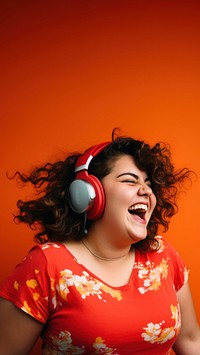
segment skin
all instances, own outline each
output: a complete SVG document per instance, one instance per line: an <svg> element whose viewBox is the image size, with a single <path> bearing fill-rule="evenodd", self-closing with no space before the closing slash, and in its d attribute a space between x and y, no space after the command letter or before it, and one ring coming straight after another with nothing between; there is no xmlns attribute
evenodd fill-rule
<svg viewBox="0 0 200 355"><path fill-rule="evenodd" d="M109 257L116 257L125 254L129 250L131 245L145 238L147 234L147 226L153 211L156 205L156 198L152 191L146 172L139 170L135 164L133 158L128 155L122 155L115 163L111 173L102 179L102 183L106 196L110 196L106 200L105 210L102 217L93 224L87 237L87 241L94 251L98 250L98 254ZM138 216L129 212L129 209L137 203L147 205L147 211L142 219Z"/></svg>
<svg viewBox="0 0 200 355"><path fill-rule="evenodd" d="M119 285L127 282L130 275L130 271L133 266L133 262L131 258L130 246L136 242L145 238L147 231L147 225L156 204L156 199L151 189L146 173L138 169L130 156L125 155L120 157L116 162L110 174L105 177L102 182L106 196L108 196L103 216L98 220L93 223L85 240L93 251L102 256L112 258L128 255L120 259L116 259L110 262L108 267L107 261L95 259L89 251L80 243L68 243L69 250L73 252L83 264L87 260L89 267L99 273L103 279L108 276L107 282L118 277L121 269ZM0 298L0 354L5 355L28 355L42 331L44 325L16 307L10 302ZM188 283L187 283L178 291L177 295L180 305L182 324L181 330L178 338L173 348L177 355L200 355L200 332L193 305L191 294ZM142 203L148 206L145 218L141 218L135 215L129 213L130 207L138 203Z"/></svg>
<svg viewBox="0 0 200 355"><path fill-rule="evenodd" d="M35 344L41 333L43 328L43 324L39 322L21 310L17 308L14 304L0 297L0 355L28 355Z"/></svg>
<svg viewBox="0 0 200 355"><path fill-rule="evenodd" d="M200 355L200 330L198 322L196 316L195 312L192 298L190 288L187 282L178 292L177 294L180 307L182 321L181 322L181 330L176 342L173 347L175 354L180 355Z"/></svg>

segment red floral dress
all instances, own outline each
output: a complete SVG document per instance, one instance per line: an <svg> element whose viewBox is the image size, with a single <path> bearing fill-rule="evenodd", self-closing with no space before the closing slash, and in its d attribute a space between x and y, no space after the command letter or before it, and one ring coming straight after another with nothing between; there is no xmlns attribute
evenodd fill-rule
<svg viewBox="0 0 200 355"><path fill-rule="evenodd" d="M13 303L22 310L45 325L42 335L43 343L42 354L47 355L109 354L118 355L164 355L169 354L179 332L181 323L176 291L180 289L187 280L188 272L184 263L174 248L161 237L157 237L161 246L158 251L143 253L136 249L135 261L129 283L120 287L112 287L84 267L69 251L62 243L49 243L34 246L24 260L16 267L14 272L5 282L0 291L0 295Z"/></svg>

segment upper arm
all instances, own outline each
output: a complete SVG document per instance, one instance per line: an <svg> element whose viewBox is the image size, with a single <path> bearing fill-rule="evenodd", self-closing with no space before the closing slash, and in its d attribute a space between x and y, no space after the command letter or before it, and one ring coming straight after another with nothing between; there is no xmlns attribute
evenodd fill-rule
<svg viewBox="0 0 200 355"><path fill-rule="evenodd" d="M196 316L195 312L192 298L188 282L177 292L177 293L181 314L181 328L180 333L175 344L173 348L176 354L185 355L200 355L200 330L198 322Z"/></svg>
<svg viewBox="0 0 200 355"><path fill-rule="evenodd" d="M18 308L10 302L0 297L0 354L9 355L22 355L29 354L32 348L41 334L44 325L23 311Z"/></svg>

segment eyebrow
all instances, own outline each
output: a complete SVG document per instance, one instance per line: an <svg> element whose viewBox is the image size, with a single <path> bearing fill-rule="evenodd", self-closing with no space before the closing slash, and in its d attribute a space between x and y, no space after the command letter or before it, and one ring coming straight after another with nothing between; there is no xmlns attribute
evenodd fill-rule
<svg viewBox="0 0 200 355"><path fill-rule="evenodd" d="M120 174L116 177L118 178L125 175L131 175L129 176L136 178L134 179L139 180L139 176L133 173L127 172L125 173ZM148 176L145 180L145 182L148 181L150 181L150 179Z"/></svg>

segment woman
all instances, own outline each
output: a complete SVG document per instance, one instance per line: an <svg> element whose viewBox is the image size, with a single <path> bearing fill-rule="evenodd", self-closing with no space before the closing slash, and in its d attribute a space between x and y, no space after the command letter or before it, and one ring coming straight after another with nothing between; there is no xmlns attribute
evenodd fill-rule
<svg viewBox="0 0 200 355"><path fill-rule="evenodd" d="M156 233L161 225L167 231L170 218L177 212L176 199L179 185L189 178L190 172L186 169L179 171L174 170L167 147L160 144L151 147L147 144L129 137L116 137L113 130L112 141L100 144L89 149L83 154L74 154L61 161L35 169L29 176L17 172L17 176L24 182L31 182L41 193L34 201L18 201L19 214L15 217L18 222L26 223L31 227L39 228L36 238L38 242L5 282L0 291L0 354L7 355L28 354L40 335L43 340L43 355L71 354L104 354L127 355L138 354L167 355L173 347L176 354L187 355L200 355L200 332L194 310L187 279L187 268L178 254L170 244Z"/></svg>

